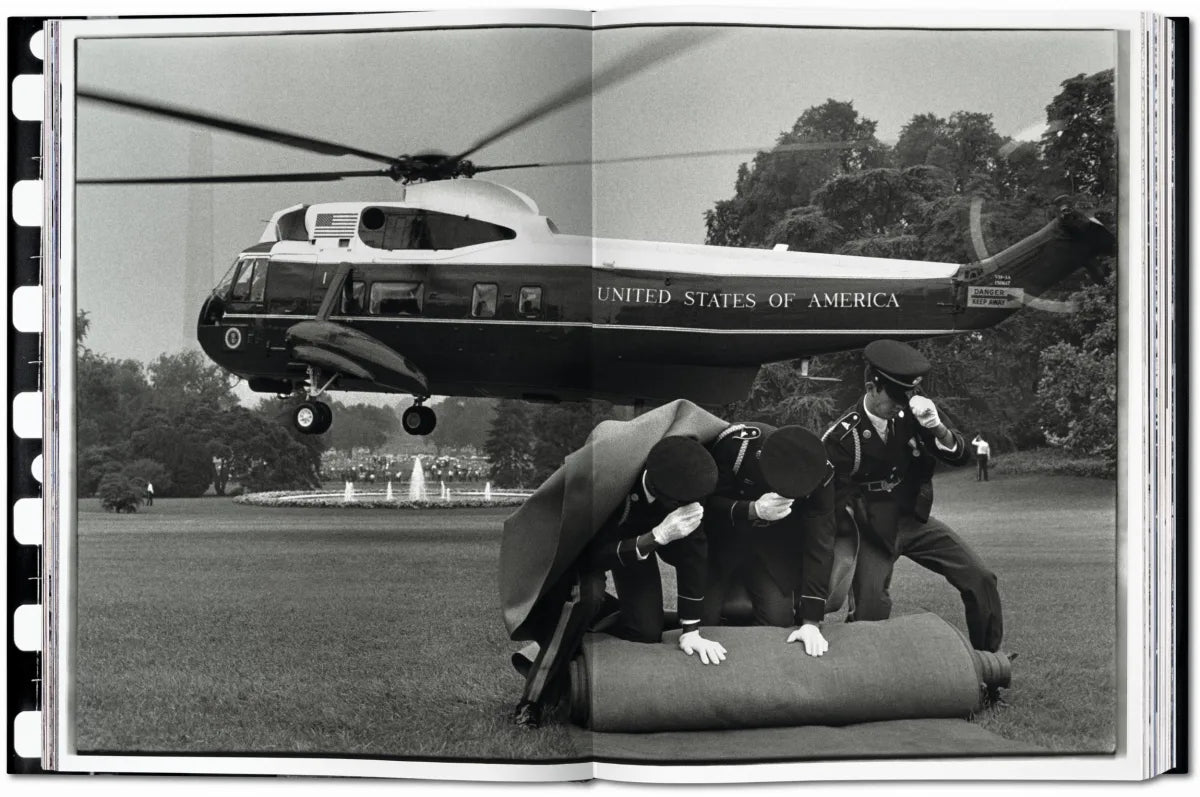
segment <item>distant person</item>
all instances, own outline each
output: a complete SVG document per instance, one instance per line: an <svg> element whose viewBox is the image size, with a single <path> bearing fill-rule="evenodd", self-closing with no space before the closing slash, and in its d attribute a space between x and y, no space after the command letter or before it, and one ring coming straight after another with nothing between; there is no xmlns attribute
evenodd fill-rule
<svg viewBox="0 0 1200 797"><path fill-rule="evenodd" d="M145 492L145 506L153 506L154 490L152 482L147 481Z"/></svg>
<svg viewBox="0 0 1200 797"><path fill-rule="evenodd" d="M988 481L988 468L990 456L990 446L981 432L976 436L972 442L975 453L977 468L977 481Z"/></svg>
<svg viewBox="0 0 1200 797"><path fill-rule="evenodd" d="M1003 635L1002 611L996 576L961 537L945 524L930 515L933 499L932 475L937 462L963 466L971 456L963 436L943 422L934 402L920 393L920 383L932 366L916 348L894 340L877 340L865 347L865 395L827 430L823 438L829 458L835 469L835 498L837 522L858 525L860 544L852 586L853 609L847 621L888 619L893 604L889 592L894 565L901 555L944 577L962 595L970 644L978 650L998 651Z"/></svg>

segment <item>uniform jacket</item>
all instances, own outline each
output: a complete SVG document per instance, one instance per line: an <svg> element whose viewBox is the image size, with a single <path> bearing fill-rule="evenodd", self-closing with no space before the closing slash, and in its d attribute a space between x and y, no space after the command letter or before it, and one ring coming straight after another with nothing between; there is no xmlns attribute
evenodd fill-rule
<svg viewBox="0 0 1200 797"><path fill-rule="evenodd" d="M854 504L865 517L869 530L890 549L894 551L898 518L908 513L923 521L928 518L932 500L932 474L938 461L957 466L970 460L971 452L961 434L951 428L954 446L951 450L944 450L937 444L934 430L922 427L908 409L892 421L892 430L885 443L868 417L862 399L856 405L838 418L823 435L827 453L835 469L835 502L839 512Z"/></svg>
<svg viewBox="0 0 1200 797"><path fill-rule="evenodd" d="M771 523L751 519L750 508L754 501L770 490L757 466L757 455L764 437L776 427L760 423L744 423L731 426L710 447L718 467L718 486L706 504L705 528L709 541L710 566L720 568L723 561L737 561L739 549L748 548L760 559L775 582L785 590L796 590L801 597L801 612L804 620L820 621L825 614L834 559L835 526L834 517L834 467L828 466L828 475L812 494L795 502L789 516Z"/></svg>
<svg viewBox="0 0 1200 797"><path fill-rule="evenodd" d="M563 465L504 523L499 566L499 590L505 623L512 639L536 639L545 626L554 627L562 605L553 605L561 581L572 572L593 537L628 496L642 472L646 457L654 444L665 436L677 434L692 435L705 445L729 424L686 400L678 400L650 411L630 421L605 421L598 425L582 448L567 456Z"/></svg>
<svg viewBox="0 0 1200 797"><path fill-rule="evenodd" d="M663 546L652 543L647 546L637 546L637 537L653 530L669 513L658 499L651 501L640 478L623 502L613 513L591 541L584 556L584 568L601 572L622 568L655 553L676 569L679 620L686 622L700 622L705 587L708 548L703 524L687 536Z"/></svg>

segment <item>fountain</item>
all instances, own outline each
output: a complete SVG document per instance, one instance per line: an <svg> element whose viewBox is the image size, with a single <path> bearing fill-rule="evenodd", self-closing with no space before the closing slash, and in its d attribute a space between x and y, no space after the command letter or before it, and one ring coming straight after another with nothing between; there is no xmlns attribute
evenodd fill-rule
<svg viewBox="0 0 1200 797"><path fill-rule="evenodd" d="M492 491L491 482L489 481L485 483L484 496L484 500L490 502L492 499Z"/></svg>
<svg viewBox="0 0 1200 797"><path fill-rule="evenodd" d="M414 459L409 485L408 501L427 501L425 478L421 462L419 456Z"/></svg>
<svg viewBox="0 0 1200 797"><path fill-rule="evenodd" d="M353 483L349 481L346 481L343 499L346 502L352 502L355 500Z"/></svg>
<svg viewBox="0 0 1200 797"><path fill-rule="evenodd" d="M390 501L394 500L392 480L388 480L386 488L386 500Z"/></svg>

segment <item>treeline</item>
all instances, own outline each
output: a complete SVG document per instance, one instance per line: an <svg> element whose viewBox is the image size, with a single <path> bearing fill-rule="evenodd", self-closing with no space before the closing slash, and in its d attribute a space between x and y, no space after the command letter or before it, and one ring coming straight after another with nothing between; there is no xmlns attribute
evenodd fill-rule
<svg viewBox="0 0 1200 797"><path fill-rule="evenodd" d="M1116 234L1117 189L1113 72L1070 78L1047 107L1046 131L1037 142L1015 142L996 133L990 114L960 111L944 118L928 113L914 115L893 147L875 139L876 122L862 116L850 102L831 100L805 111L777 143L837 145L826 149L761 154L738 170L734 197L719 201L706 214L708 243L763 248L786 242L792 250L957 263L974 261L1011 245L1046 224L1062 194L1080 210L1096 216ZM1028 307L992 329L918 343L935 365L926 387L964 432L984 432L998 451L1053 446L1116 465L1116 263L1109 263L1107 280L1100 271L1077 274L1054 294L1056 313ZM842 379L839 384L802 379L797 363L779 363L764 367L749 399L726 409L727 414L822 428L862 392L861 358L858 351L814 358L810 374Z"/></svg>
<svg viewBox="0 0 1200 797"><path fill-rule="evenodd" d="M211 490L218 495L248 491L318 487L322 452L331 447L376 450L403 432L395 409L364 404L346 406L332 400L336 420L328 435L302 435L291 427L291 410L299 399L265 397L251 408L241 405L232 390L238 380L195 350L162 355L148 365L132 359L111 358L90 350L85 343L90 322L85 311L77 317L77 481L80 496L98 495L107 508L134 509L151 483L156 497L195 497Z"/></svg>

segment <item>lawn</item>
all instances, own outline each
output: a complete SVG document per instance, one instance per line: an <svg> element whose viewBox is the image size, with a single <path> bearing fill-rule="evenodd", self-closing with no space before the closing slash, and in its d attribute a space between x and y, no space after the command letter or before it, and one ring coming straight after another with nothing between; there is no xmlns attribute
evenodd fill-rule
<svg viewBox="0 0 1200 797"><path fill-rule="evenodd" d="M80 502L78 547L77 738L81 752L336 753L392 757L543 760L587 757L586 737L555 724L533 733L512 729L507 718L522 684L507 662L512 649L500 618L495 577L501 522L511 509L409 511L264 508L210 498L159 501L133 516L105 514L92 499ZM1074 477L998 476L985 485L962 471L939 476L937 514L960 531L999 575L1005 608L1006 648L1020 653L1007 704L974 720L1003 736L1069 752L1107 752L1115 745L1115 483ZM896 614L930 610L963 627L960 599L943 581L904 560L892 581Z"/></svg>

